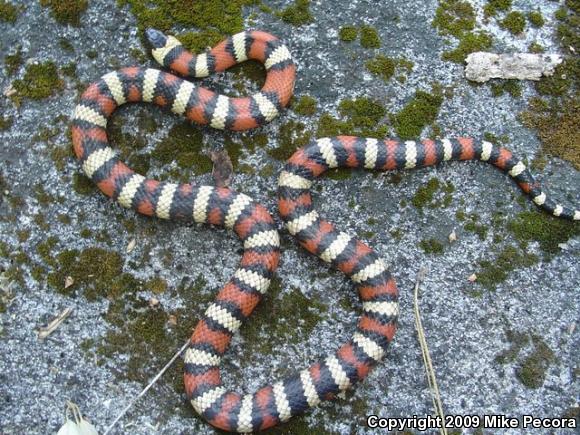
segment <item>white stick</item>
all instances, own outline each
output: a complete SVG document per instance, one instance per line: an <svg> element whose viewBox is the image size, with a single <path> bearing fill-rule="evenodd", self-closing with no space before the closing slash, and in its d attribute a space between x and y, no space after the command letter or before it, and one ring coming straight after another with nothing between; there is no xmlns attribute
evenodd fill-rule
<svg viewBox="0 0 580 435"><path fill-rule="evenodd" d="M420 316L418 301L418 294L420 282L424 279L427 271L422 266L418 273L414 291L414 305L415 323L421 348L425 368L428 382L431 392L433 404L437 415L441 418L441 423L440 434L447 435L445 423L445 417L433 366L430 356Z"/></svg>
<svg viewBox="0 0 580 435"><path fill-rule="evenodd" d="M138 400L148 391L183 352L187 348L190 343L190 340L187 340L184 344L173 356L170 360L161 370L137 396L126 406L105 431L102 435L107 435L119 421Z"/></svg>

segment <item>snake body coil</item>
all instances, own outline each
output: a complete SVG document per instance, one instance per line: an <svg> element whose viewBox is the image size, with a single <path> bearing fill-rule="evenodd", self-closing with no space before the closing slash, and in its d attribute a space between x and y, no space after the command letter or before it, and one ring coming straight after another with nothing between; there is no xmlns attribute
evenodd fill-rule
<svg viewBox="0 0 580 435"><path fill-rule="evenodd" d="M159 63L185 76L204 77L249 59L262 61L267 72L265 84L259 93L246 98L229 98L163 71L133 67L109 73L87 88L74 112L72 126L74 150L86 174L104 193L124 206L146 215L220 225L233 229L243 242L244 251L239 268L217 296L195 328L185 355L185 390L195 410L212 425L230 431L247 432L270 428L351 387L365 377L373 365L382 358L395 333L399 308L396 284L381 259L371 248L322 219L313 208L310 188L313 180L330 168L343 167L385 170L433 165L446 160L484 160L509 173L537 205L556 216L579 220L580 213L557 204L545 195L522 163L508 151L485 142L477 143L470 139L414 142L386 141L345 136L315 140L292 156L279 177L279 209L289 231L307 249L346 274L356 285L363 303L363 311L353 336L332 355L289 378L245 395L227 390L222 384L219 366L233 335L253 310L268 287L279 260L279 237L273 220L265 208L243 195L229 189L155 181L135 173L116 157L107 140L106 122L118 106L130 102L149 102L168 108L194 122L220 129L247 130L271 121L288 103L292 95L295 77L295 66L285 45L272 35L260 31L243 32L228 38L206 53L194 56L174 38L151 29L146 34L153 47L152 54Z"/></svg>

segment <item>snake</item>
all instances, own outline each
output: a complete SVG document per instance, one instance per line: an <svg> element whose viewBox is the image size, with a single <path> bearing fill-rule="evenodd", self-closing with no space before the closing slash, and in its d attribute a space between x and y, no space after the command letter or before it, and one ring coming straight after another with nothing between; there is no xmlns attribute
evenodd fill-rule
<svg viewBox="0 0 580 435"><path fill-rule="evenodd" d="M144 102L164 107L194 123L224 130L249 130L271 121L291 102L296 75L296 66L286 45L273 35L257 30L241 32L225 39L206 52L196 55L187 50L177 38L149 28L145 33L154 59L170 72L149 68L129 67L108 73L86 88L72 115L71 128L74 152L85 174L111 199L146 216L225 227L233 230L244 246L239 266L198 321L184 355L184 381L187 398L200 416L216 428L244 433L268 429L339 395L364 379L372 368L384 357L397 329L399 311L397 286L384 261L375 251L355 237L338 230L314 209L310 190L314 180L329 169L340 167L385 171L435 165L448 160L482 160L508 173L537 206L558 217L579 220L580 212L560 205L546 195L524 164L505 148L468 138L417 141L385 140L348 136L315 139L294 153L281 171L278 181L278 209L287 230L307 250L349 277L356 287L362 303L362 312L353 335L333 353L293 375L244 395L226 388L221 380L220 363L235 333L250 315L268 289L280 259L280 239L277 225L267 209L246 195L225 187L162 182L137 174L121 161L109 144L106 127L114 111L123 104ZM249 59L262 62L266 71L265 83L259 92L247 97L230 98L193 83L185 78L202 78L227 69Z"/></svg>

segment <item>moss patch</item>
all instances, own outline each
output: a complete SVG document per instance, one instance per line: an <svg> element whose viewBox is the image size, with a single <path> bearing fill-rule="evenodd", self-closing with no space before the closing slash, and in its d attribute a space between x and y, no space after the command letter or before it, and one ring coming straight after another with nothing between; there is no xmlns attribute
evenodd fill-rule
<svg viewBox="0 0 580 435"><path fill-rule="evenodd" d="M516 378L525 386L532 389L540 388L543 384L545 379L546 373L550 366L555 360L555 356L553 352L541 337L535 334L522 333L510 330L506 330L506 338L510 343L510 347L497 355L495 359L498 363L503 364L512 363L518 360L516 371ZM530 341L533 345L533 350L524 358L518 358L522 351L530 346Z"/></svg>
<svg viewBox="0 0 580 435"><path fill-rule="evenodd" d="M480 262L481 269L477 274L477 282L487 289L495 289L498 284L504 281L509 277L509 273L519 268L525 267L529 267L535 264L539 261L538 257L532 254L525 253L512 246L508 246L500 253L494 262L486 260Z"/></svg>
<svg viewBox="0 0 580 435"><path fill-rule="evenodd" d="M512 0L488 0L487 4L484 7L484 15L487 19L487 17L495 16L499 12L506 12L511 8L512 4Z"/></svg>
<svg viewBox="0 0 580 435"><path fill-rule="evenodd" d="M506 16L501 22L501 26L507 30L514 35L522 33L525 29L526 20L524 14L517 11L513 11L506 15Z"/></svg>
<svg viewBox="0 0 580 435"><path fill-rule="evenodd" d="M543 15L538 11L530 11L526 16L529 23L534 27L538 28L542 27L545 23L545 21Z"/></svg>
<svg viewBox="0 0 580 435"><path fill-rule="evenodd" d="M428 239L420 240L419 247L427 254L432 254L441 255L444 251L444 246L439 240L432 238Z"/></svg>
<svg viewBox="0 0 580 435"><path fill-rule="evenodd" d="M295 26L300 26L309 23L313 21L313 17L310 11L310 0L295 0L294 4L275 14L285 22L291 24Z"/></svg>
<svg viewBox="0 0 580 435"><path fill-rule="evenodd" d="M8 74L9 75L13 75L19 71L20 67L24 64L24 60L22 56L22 51L19 46L14 53L6 55L4 60L5 64L5 68Z"/></svg>
<svg viewBox="0 0 580 435"><path fill-rule="evenodd" d="M317 131L317 137L344 135L351 135L379 138L383 138L388 134L388 129L386 125L380 125L380 121L384 118L386 111L384 107L378 101L365 97L352 100L346 99L339 102L339 112L342 118L338 119L327 113L323 113L319 120Z"/></svg>
<svg viewBox="0 0 580 435"><path fill-rule="evenodd" d="M192 173L197 175L211 172L213 165L209 156L203 153L203 138L199 129L191 126L187 123L180 123L172 127L168 134L151 153L151 157L163 164L168 164L175 160L179 168L184 169L188 169L192 172L182 170L181 181L187 181Z"/></svg>
<svg viewBox="0 0 580 435"><path fill-rule="evenodd" d="M48 60L47 62L28 66L22 80L14 80L13 85L19 96L26 97L32 99L43 99L49 97L63 89L64 85L63 80L59 77L57 68L54 62Z"/></svg>
<svg viewBox="0 0 580 435"><path fill-rule="evenodd" d="M80 17L86 10L88 6L88 0L40 0L41 6L50 8L52 12L52 16L56 19L56 21L62 24L71 24L75 26L80 25Z"/></svg>
<svg viewBox="0 0 580 435"><path fill-rule="evenodd" d="M311 116L315 114L317 108L317 104L316 100L312 97L307 95L302 95L297 102L292 105L292 110L298 114L304 116Z"/></svg>
<svg viewBox="0 0 580 435"><path fill-rule="evenodd" d="M381 44L380 38L376 28L368 25L364 25L360 27L360 42L363 48L380 48Z"/></svg>
<svg viewBox="0 0 580 435"><path fill-rule="evenodd" d="M521 85L518 81L514 80L494 80L490 85L491 91L493 96L496 97L502 96L504 93L508 93L511 97L517 98L521 97L522 93Z"/></svg>
<svg viewBox="0 0 580 435"><path fill-rule="evenodd" d="M342 41L346 42L350 42L355 41L358 35L358 28L355 26L347 25L340 27L339 34L339 39Z"/></svg>
<svg viewBox="0 0 580 435"><path fill-rule="evenodd" d="M4 0L0 0L0 20L6 22L11 23L15 23L20 11L18 7Z"/></svg>
<svg viewBox="0 0 580 435"><path fill-rule="evenodd" d="M405 73L410 73L413 68L413 63L405 59L396 59L387 57L383 55L377 55L376 57L366 62L365 65L368 71L379 77L384 81L388 81L396 72L398 68L403 69Z"/></svg>
<svg viewBox="0 0 580 435"><path fill-rule="evenodd" d="M305 339L322 319L322 314L327 311L327 307L315 299L310 299L303 295L300 290L293 288L286 292L282 291L281 281L275 277L268 292L255 311L256 321L250 322L241 329L241 335L248 343L252 343L252 352L257 351L265 355L272 353L272 342L287 343L299 343ZM267 335L270 339L266 340L260 338Z"/></svg>
<svg viewBox="0 0 580 435"><path fill-rule="evenodd" d="M9 117L0 117L0 131L5 131L11 128L11 127L13 123L13 118Z"/></svg>
<svg viewBox="0 0 580 435"><path fill-rule="evenodd" d="M464 63L467 56L471 53L478 51L485 51L492 47L492 38L484 32L472 32L464 35L459 41L459 43L454 50L444 52L442 55L442 59L448 61L460 64Z"/></svg>
<svg viewBox="0 0 580 435"><path fill-rule="evenodd" d="M85 175L78 172L73 173L73 188L75 192L81 195L89 195L95 192L96 188L93 182L87 177Z"/></svg>
<svg viewBox="0 0 580 435"><path fill-rule="evenodd" d="M560 251L559 245L580 234L580 227L577 223L563 220L551 216L546 213L535 211L526 211L518 214L516 218L508 222L507 226L509 230L520 243L525 247L529 242L534 241L538 242L542 250L547 254L554 254Z"/></svg>
<svg viewBox="0 0 580 435"><path fill-rule="evenodd" d="M307 130L305 124L291 120L279 127L278 145L276 148L267 150L268 154L275 159L281 161L286 161L298 149L308 144L311 138L311 132Z"/></svg>
<svg viewBox="0 0 580 435"><path fill-rule="evenodd" d="M94 301L104 296L113 297L124 291L127 277L122 274L123 261L119 253L96 247L92 247L81 251L75 249L62 251L55 258L53 271L48 274L47 283L62 294L71 295L82 289L86 299ZM64 282L69 275L75 283L65 289Z"/></svg>
<svg viewBox="0 0 580 435"><path fill-rule="evenodd" d="M398 136L402 139L409 139L419 137L423 129L428 125L434 122L438 114L441 105L443 101L443 96L432 94L422 91L417 91L414 96L400 112L391 116L391 120Z"/></svg>
<svg viewBox="0 0 580 435"><path fill-rule="evenodd" d="M433 27L437 28L440 34L445 35L452 35L458 38L473 30L475 26L475 12L471 4L467 1L453 0L441 0L436 11L435 17L432 23Z"/></svg>

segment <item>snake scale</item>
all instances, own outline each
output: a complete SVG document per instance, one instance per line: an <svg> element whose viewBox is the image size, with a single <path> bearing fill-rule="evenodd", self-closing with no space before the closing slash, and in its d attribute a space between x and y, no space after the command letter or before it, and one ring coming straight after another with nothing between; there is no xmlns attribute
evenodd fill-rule
<svg viewBox="0 0 580 435"><path fill-rule="evenodd" d="M247 196L227 188L156 181L135 173L116 157L108 142L106 128L108 119L121 104L146 101L168 109L198 124L229 130L247 130L271 121L289 102L293 92L296 68L288 49L279 39L265 32L247 31L229 37L207 52L196 56L187 51L177 39L150 28L146 33L154 58L166 68L187 77L204 77L249 59L264 63L267 77L261 91L249 97L230 98L194 84L171 73L136 67L126 68L106 74L85 90L74 112L71 129L74 149L85 173L107 195L124 207L131 208L144 215L224 226L233 230L242 241L244 250L239 267L208 308L194 330L184 357L185 365L184 381L187 396L198 413L213 426L229 431L248 432L270 428L333 397L362 380L383 356L396 331L399 308L397 287L384 262L375 251L354 237L337 230L332 223L322 219L313 207L310 188L314 179L330 168L343 167L384 171L433 165L450 160L480 160L492 164L511 176L536 205L555 216L579 221L580 212L559 205L546 195L522 162L506 149L467 138L416 141L382 140L344 136L317 139L295 153L288 161L279 177L279 210L288 230L304 248L347 275L356 286L362 302L362 312L354 335L333 354L290 377L249 394L228 391L222 384L219 366L234 334L251 313L267 290L279 261L280 243L276 225L267 210Z"/></svg>

